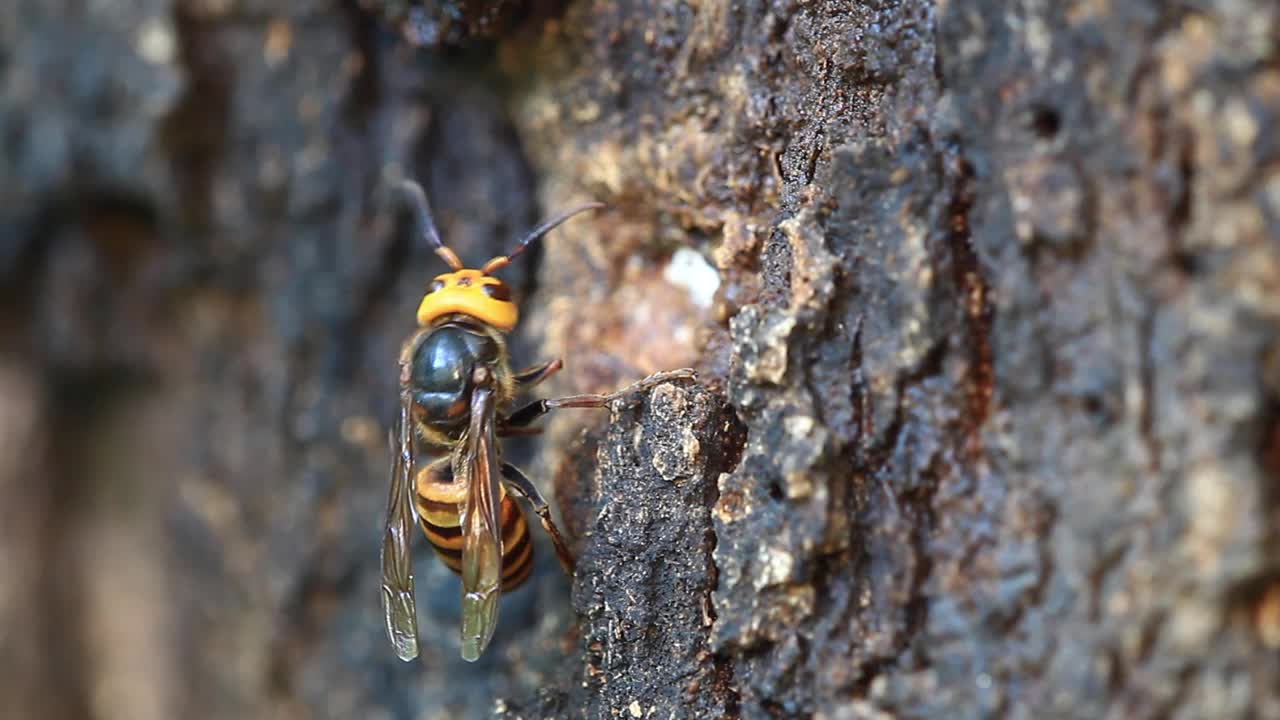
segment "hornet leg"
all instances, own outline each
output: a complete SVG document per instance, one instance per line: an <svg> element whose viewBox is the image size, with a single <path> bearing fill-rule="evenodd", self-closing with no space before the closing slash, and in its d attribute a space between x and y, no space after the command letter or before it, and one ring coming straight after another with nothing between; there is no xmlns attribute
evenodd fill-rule
<svg viewBox="0 0 1280 720"><path fill-rule="evenodd" d="M559 357L550 361L521 370L514 375L514 381L519 389L524 390L533 388L563 368L563 362ZM508 424L500 424L497 430L498 437L525 436L537 435L543 432L541 428L522 426L515 426Z"/></svg>
<svg viewBox="0 0 1280 720"><path fill-rule="evenodd" d="M527 368L515 373L514 379L517 386L523 389L529 389L539 384L563 368L563 363L560 357L547 362Z"/></svg>
<svg viewBox="0 0 1280 720"><path fill-rule="evenodd" d="M692 369L682 369L654 374L612 393L600 395L592 394L578 395L534 401L516 410L500 422L500 426L508 428L525 426L553 409L566 408L596 408L605 407L613 402L671 380L692 379L695 375Z"/></svg>
<svg viewBox="0 0 1280 720"><path fill-rule="evenodd" d="M501 470L507 489L528 501L538 515L546 532L551 536L559 560L566 573L573 577L576 561L551 517L548 505L534 484L516 467L508 463L503 463Z"/></svg>

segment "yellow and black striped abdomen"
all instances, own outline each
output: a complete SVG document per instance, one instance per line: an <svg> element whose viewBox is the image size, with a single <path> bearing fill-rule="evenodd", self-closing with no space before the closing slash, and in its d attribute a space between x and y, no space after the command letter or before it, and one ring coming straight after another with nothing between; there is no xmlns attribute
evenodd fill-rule
<svg viewBox="0 0 1280 720"><path fill-rule="evenodd" d="M465 483L450 482L448 463L436 462L420 471L416 484L415 501L422 528L429 542L445 565L456 573L460 573L463 542L460 509L466 493ZM503 545L503 591L516 589L530 576L533 565L533 545L530 530L522 510L514 499L503 490L500 511Z"/></svg>

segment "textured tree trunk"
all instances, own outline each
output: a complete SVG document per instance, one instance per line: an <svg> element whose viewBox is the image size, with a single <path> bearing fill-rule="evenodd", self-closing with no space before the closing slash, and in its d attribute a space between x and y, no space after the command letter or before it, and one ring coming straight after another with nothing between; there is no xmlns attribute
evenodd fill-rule
<svg viewBox="0 0 1280 720"><path fill-rule="evenodd" d="M1280 718L1280 6L1264 0L1183 2L594 0L482 3L325 3L15 0L0 16L0 718L508 717L643 718ZM542 536L534 580L504 597L497 639L476 665L458 658L458 580L418 545L423 659L400 664L382 634L377 553L389 467L385 436L396 402L395 356L438 261L385 191L405 175L424 181L446 240L471 264L498 253L540 217L591 197L609 209L566 225L506 272L524 311L512 344L517 366L560 355L567 366L545 393L605 391L656 370L695 365L699 382L665 385L604 411L561 411L540 437L503 444L555 503L581 560L575 579L564 578Z"/></svg>

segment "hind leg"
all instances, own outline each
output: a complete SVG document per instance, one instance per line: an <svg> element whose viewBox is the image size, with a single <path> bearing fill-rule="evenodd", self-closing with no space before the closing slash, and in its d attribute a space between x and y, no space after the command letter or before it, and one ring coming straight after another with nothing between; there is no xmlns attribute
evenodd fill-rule
<svg viewBox="0 0 1280 720"><path fill-rule="evenodd" d="M555 547L558 558L565 572L571 576L574 574L575 560L564 539L551 517L549 506L536 487L519 469L508 463L502 463L502 473L507 489L528 501L540 519L544 528L551 538Z"/></svg>

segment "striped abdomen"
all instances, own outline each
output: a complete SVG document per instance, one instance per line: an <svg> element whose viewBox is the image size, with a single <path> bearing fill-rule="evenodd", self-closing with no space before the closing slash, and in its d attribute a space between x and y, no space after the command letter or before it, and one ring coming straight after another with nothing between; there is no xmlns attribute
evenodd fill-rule
<svg viewBox="0 0 1280 720"><path fill-rule="evenodd" d="M423 531L439 557L455 573L461 573L462 537L460 507L466 493L465 483L453 483L446 458L443 463L438 461L422 469L418 474L414 498ZM530 576L533 565L533 545L530 531L522 510L514 499L503 490L500 511L503 545L503 590L508 591L516 588Z"/></svg>

